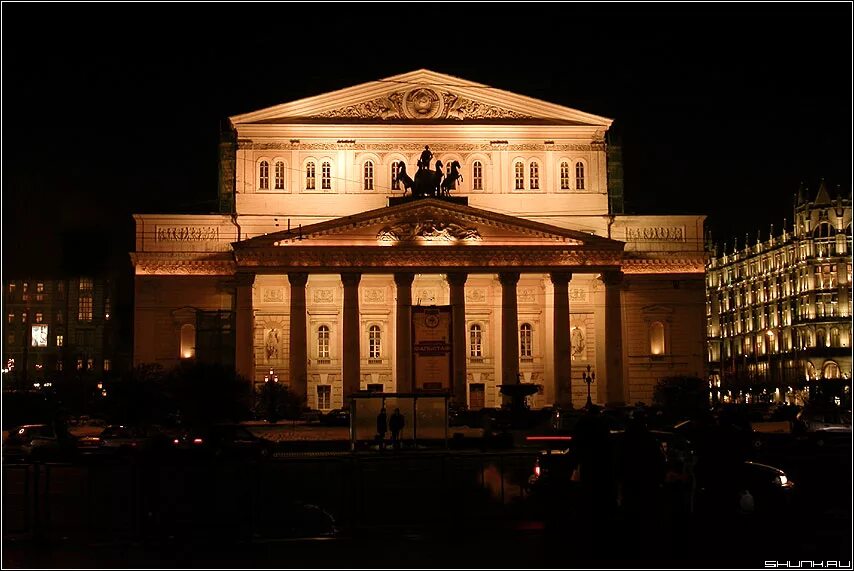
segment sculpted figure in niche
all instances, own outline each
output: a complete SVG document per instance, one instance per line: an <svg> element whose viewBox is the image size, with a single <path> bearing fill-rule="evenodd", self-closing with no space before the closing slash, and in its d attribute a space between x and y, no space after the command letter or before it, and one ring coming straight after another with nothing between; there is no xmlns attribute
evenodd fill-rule
<svg viewBox="0 0 854 571"><path fill-rule="evenodd" d="M266 355L268 360L278 359L279 334L277 329L274 328L269 331L267 336L266 343Z"/></svg>

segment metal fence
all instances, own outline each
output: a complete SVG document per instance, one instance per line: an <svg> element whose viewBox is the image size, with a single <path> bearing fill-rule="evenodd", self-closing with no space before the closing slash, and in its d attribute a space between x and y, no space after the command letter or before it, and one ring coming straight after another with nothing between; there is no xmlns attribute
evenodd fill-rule
<svg viewBox="0 0 854 571"><path fill-rule="evenodd" d="M314 504L331 513L342 527L351 529L387 525L459 523L497 517L525 498L525 485L533 467L534 455L531 451L495 453L438 452L388 454L300 455L263 462L127 463L88 462L81 464L7 464L3 466L3 526L5 538L139 539L191 535L218 535L244 540L290 534L305 524L296 516L295 505Z"/></svg>

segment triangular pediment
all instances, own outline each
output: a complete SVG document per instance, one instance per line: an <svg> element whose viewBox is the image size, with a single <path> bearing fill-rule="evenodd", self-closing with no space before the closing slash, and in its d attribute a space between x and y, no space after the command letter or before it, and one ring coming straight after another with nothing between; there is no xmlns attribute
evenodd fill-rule
<svg viewBox="0 0 854 571"><path fill-rule="evenodd" d="M608 127L613 120L533 98L528 97L448 75L423 69L394 76L232 117L231 122L235 125L243 124L357 122L399 123L416 121L429 122L497 122L546 123Z"/></svg>
<svg viewBox="0 0 854 571"><path fill-rule="evenodd" d="M236 250L276 247L350 246L547 246L622 251L624 243L579 231L562 228L438 199L421 199L398 205L369 211L303 227L260 236L233 244Z"/></svg>

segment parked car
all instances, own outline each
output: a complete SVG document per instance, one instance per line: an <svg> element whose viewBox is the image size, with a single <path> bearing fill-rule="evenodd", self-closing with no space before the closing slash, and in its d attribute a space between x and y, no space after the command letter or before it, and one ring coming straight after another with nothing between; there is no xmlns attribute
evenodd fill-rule
<svg viewBox="0 0 854 571"><path fill-rule="evenodd" d="M324 414L322 414L320 420L321 424L329 426L350 426L350 412L349 408L340 408L338 409L334 409Z"/></svg>
<svg viewBox="0 0 854 571"><path fill-rule="evenodd" d="M686 501L669 503L677 509L692 510L697 513L732 515L771 516L784 513L790 503L794 484L784 471L775 467L751 461L738 462L734 470L696 470L701 454L690 440L677 433L666 431L650 431L659 443L666 468L661 490L672 499L682 495ZM527 485L528 496L534 507L564 511L568 507L580 504L583 492L579 476L578 454L574 443L562 449L542 451L535 460ZM614 455L619 455L623 431L612 431Z"/></svg>
<svg viewBox="0 0 854 571"><path fill-rule="evenodd" d="M796 421L802 430L807 432L828 431L851 432L851 411L836 407L806 407L797 414Z"/></svg>
<svg viewBox="0 0 854 571"><path fill-rule="evenodd" d="M12 459L39 460L64 460L74 456L77 451L75 438L66 431L58 430L51 424L30 424L19 426L12 429L3 445L3 452L5 457Z"/></svg>
<svg viewBox="0 0 854 571"><path fill-rule="evenodd" d="M153 442L151 433L143 428L121 425L110 425L103 430L100 436L100 446L104 449L120 451L140 451L149 449Z"/></svg>
<svg viewBox="0 0 854 571"><path fill-rule="evenodd" d="M195 429L185 429L174 435L171 440L171 449L176 450L193 451L203 454L208 454L214 457L264 458L270 456L273 448L273 442L255 435L242 425L216 425L210 427Z"/></svg>

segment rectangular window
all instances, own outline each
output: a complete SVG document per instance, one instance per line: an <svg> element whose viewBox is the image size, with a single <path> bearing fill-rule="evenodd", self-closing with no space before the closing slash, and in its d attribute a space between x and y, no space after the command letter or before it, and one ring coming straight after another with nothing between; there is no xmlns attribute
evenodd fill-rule
<svg viewBox="0 0 854 571"><path fill-rule="evenodd" d="M14 319L14 313L9 313L8 316L8 323L13 323Z"/></svg>
<svg viewBox="0 0 854 571"><path fill-rule="evenodd" d="M306 166L306 190L315 190L315 163L309 162Z"/></svg>
<svg viewBox="0 0 854 571"><path fill-rule="evenodd" d="M396 161L391 163L391 189L395 190L399 190L399 184L398 173L400 162Z"/></svg>
<svg viewBox="0 0 854 571"><path fill-rule="evenodd" d="M364 165L364 190L374 190L374 169L372 161L367 161Z"/></svg>
<svg viewBox="0 0 854 571"><path fill-rule="evenodd" d="M532 358L532 327L528 324L523 324L520 329L520 358Z"/></svg>
<svg viewBox="0 0 854 571"><path fill-rule="evenodd" d="M64 336L62 335L56 335L56 347L63 347L64 340Z"/></svg>
<svg viewBox="0 0 854 571"><path fill-rule="evenodd" d="M381 356L381 329L377 326L371 326L369 333L369 358L374 359L379 359Z"/></svg>
<svg viewBox="0 0 854 571"><path fill-rule="evenodd" d="M92 321L93 315L93 281L89 278L80 278L79 283L78 314L78 319L82 321Z"/></svg>
<svg viewBox="0 0 854 571"><path fill-rule="evenodd" d="M10 294L14 294L16 290L16 284L14 283L9 283L8 287L8 291Z"/></svg>
<svg viewBox="0 0 854 571"><path fill-rule="evenodd" d="M323 410L327 410L331 408L331 385L318 385L317 389L318 409Z"/></svg>
<svg viewBox="0 0 854 571"><path fill-rule="evenodd" d="M83 369L83 359L77 359L77 369L78 371Z"/></svg>
<svg viewBox="0 0 854 571"><path fill-rule="evenodd" d="M111 316L111 301L110 297L106 297L104 303L105 320L109 320Z"/></svg>
<svg viewBox="0 0 854 571"><path fill-rule="evenodd" d="M322 165L322 190L331 190L331 164L328 162L324 162Z"/></svg>
<svg viewBox="0 0 854 571"><path fill-rule="evenodd" d="M570 190L570 183L569 164L563 161L560 168L560 186L561 190Z"/></svg>
<svg viewBox="0 0 854 571"><path fill-rule="evenodd" d="M284 190L285 167L283 162L280 161L275 163L275 190Z"/></svg>
<svg viewBox="0 0 854 571"><path fill-rule="evenodd" d="M473 325L470 330L470 356L477 358L482 357L482 328L478 325Z"/></svg>
<svg viewBox="0 0 854 571"><path fill-rule="evenodd" d="M259 190L269 190L269 164L265 161L261 161L259 169Z"/></svg>
<svg viewBox="0 0 854 571"><path fill-rule="evenodd" d="M530 190L539 190L539 172L538 163L532 162L530 165Z"/></svg>
<svg viewBox="0 0 854 571"><path fill-rule="evenodd" d="M43 321L43 314L39 312L35 314L35 323L42 323Z"/></svg>
<svg viewBox="0 0 854 571"><path fill-rule="evenodd" d="M109 359L104 359L103 364L103 369L106 373L107 372L111 370L111 360Z"/></svg>
<svg viewBox="0 0 854 571"><path fill-rule="evenodd" d="M321 326L318 331L318 358L323 359L330 359L330 354L329 347L330 335L329 328L325 326Z"/></svg>
<svg viewBox="0 0 854 571"><path fill-rule="evenodd" d="M89 358L88 360L87 358L87 370L94 370L94 360L93 358Z"/></svg>
<svg viewBox="0 0 854 571"><path fill-rule="evenodd" d="M479 161L475 161L473 165L472 176L472 185L473 190L483 190L483 172L482 163Z"/></svg>
<svg viewBox="0 0 854 571"><path fill-rule="evenodd" d="M524 164L518 161L515 165L515 190L524 190Z"/></svg>

